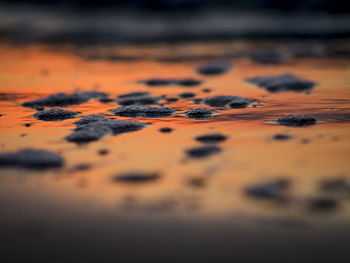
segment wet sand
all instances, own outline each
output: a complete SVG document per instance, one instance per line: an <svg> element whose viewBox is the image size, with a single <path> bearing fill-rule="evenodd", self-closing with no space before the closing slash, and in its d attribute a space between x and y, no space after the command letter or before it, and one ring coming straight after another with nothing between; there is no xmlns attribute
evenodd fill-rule
<svg viewBox="0 0 350 263"><path fill-rule="evenodd" d="M208 62L208 57L218 60L228 53L239 53L246 48L255 47L253 42L178 43L176 48L167 44L89 48L33 46L18 47L0 44L0 86L0 152L13 152L27 148L36 148L52 151L66 159L63 167L40 171L24 168L1 167L0 186L0 233L2 237L2 255L12 262L34 259L49 262L165 261L170 262L251 262L263 259L270 262L347 262L347 244L350 240L350 177L350 129L350 60L346 57L290 58L282 64L262 64L243 56L228 59L234 65L229 71L218 75L200 75L196 69ZM56 121L43 121L32 117L38 110L20 105L24 102L34 100L61 92L70 93L96 91L107 93L113 101L101 102L97 97L79 105L66 106L61 109L80 113L75 118ZM147 125L143 129L116 135L108 133L98 140L85 144L78 144L64 140L76 127L74 122L90 114L101 114L112 119L137 121ZM169 107L176 111L170 117L116 117L110 110L120 107L117 96L131 92L148 92L153 96L161 98L154 107ZM246 78L289 73L317 84L310 90L305 92L270 92L244 80ZM255 100L245 108L213 107L192 101L217 95L238 96ZM217 133L227 136L227 140L208 144L221 150L204 158L192 158L185 153L190 149L208 145L196 140L199 135ZM246 188L271 182L280 178L290 179L290 185L283 193L284 199L266 198L266 192L275 194L275 189L264 189L259 198L247 194ZM310 114L317 120L316 124L303 127L292 127L276 124L276 119L287 114ZM175 79L198 79L204 83L194 86L172 85L149 86L139 81L152 78ZM200 107L209 108L214 114L206 119L186 118L185 111ZM346 186L324 191L319 188L323 180L344 178ZM117 175L127 174L160 175L153 180L113 180ZM334 201L335 205L330 207L314 201L322 198ZM273 139L276 134L289 135L289 140ZM184 98L179 95L187 92L195 93L195 97ZM158 132L163 127L174 129L169 133ZM91 59L92 52L99 55L99 59ZM166 98L179 98L169 102Z"/></svg>

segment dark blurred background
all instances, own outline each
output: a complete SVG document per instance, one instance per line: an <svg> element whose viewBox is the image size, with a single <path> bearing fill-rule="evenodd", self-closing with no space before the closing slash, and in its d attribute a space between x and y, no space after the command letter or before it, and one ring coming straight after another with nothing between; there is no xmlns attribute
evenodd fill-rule
<svg viewBox="0 0 350 263"><path fill-rule="evenodd" d="M277 10L295 12L299 11L341 13L349 12L350 5L348 0L296 0L292 1L272 0L126 0L122 1L108 0L102 0L98 1L94 0L33 0L29 1L23 0L6 0L1 2L13 4L18 4L29 3L44 6L54 6L69 7L77 9L98 8L123 8L169 12L179 11L183 12L190 11L196 11L206 9L221 9L226 10L230 9L234 11L238 10L259 10L257 11Z"/></svg>
<svg viewBox="0 0 350 263"><path fill-rule="evenodd" d="M289 1L267 0L130 0L124 1L102 0L98 1L88 0L34 0L30 1L20 0L0 0L0 39L19 43L38 42L52 43L63 42L85 44L127 42L137 42L206 40L243 38L247 39L258 38L268 39L285 38L346 38L350 36L350 5L348 0L303 0Z"/></svg>

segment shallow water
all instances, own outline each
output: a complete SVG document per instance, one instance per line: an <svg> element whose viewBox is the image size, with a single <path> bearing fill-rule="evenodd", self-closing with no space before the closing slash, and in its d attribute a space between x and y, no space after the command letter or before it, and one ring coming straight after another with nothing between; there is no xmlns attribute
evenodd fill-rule
<svg viewBox="0 0 350 263"><path fill-rule="evenodd" d="M0 168L0 208L5 211L0 220L1 233L10 240L8 244L9 251L16 250L18 245L33 254L45 243L46 252L40 256L45 259L56 245L62 245L72 255L79 240L84 240L76 249L95 248L101 245L100 252L118 251L112 244L124 244L132 251L133 237L138 240L136 248L147 247L134 257L152 256L155 260L168 256L167 252L151 253L158 245L175 254L188 253L189 249L200 258L231 259L230 243L240 255L252 258L266 256L272 259L274 247L289 238L290 242L308 244L310 251L318 250L320 259L335 258L332 254L318 249L350 240L348 221L350 217L350 191L325 193L318 189L322 180L340 177L350 181L350 77L350 59L332 57L293 59L284 64L266 65L255 63L244 57L230 60L235 66L225 74L214 76L197 75L196 67L206 62L202 55L221 56L215 50L234 50L246 45L250 47L255 44L242 42L179 44L176 49L182 57L197 58L183 61L165 62L161 58L177 57L173 46L164 45L100 47L98 54L115 54L136 59L92 60L80 55L91 50L79 50L69 47L62 49L35 46L15 47L3 44L0 48L0 115L0 142L1 152L18 150L24 148L41 148L61 154L67 160L64 168L44 171L8 168ZM115 102L102 103L97 100L64 108L81 113L78 117L61 121L40 121L31 116L38 111L19 105L24 102L60 92L91 91L107 92L113 100L119 95L135 91L148 91L155 96L179 97L179 101L161 104L177 110L173 116L161 118L130 118L114 116L109 110L119 107ZM115 136L107 135L98 141L80 145L63 140L75 127L74 122L88 114L103 114L111 118L136 120L148 124L145 129ZM284 92L273 94L243 80L247 78L289 72L318 84L308 93ZM279 178L291 179L287 202L254 199L245 194L246 187L275 180ZM232 95L255 99L255 103L244 109L216 108L193 103L193 98L181 99L178 95L185 92L194 92L197 99L217 95ZM227 136L227 140L218 144L222 151L204 159L192 159L186 156L186 150L203 145L194 138L205 133L220 133ZM312 114L318 121L316 125L301 128L276 125L273 121L286 114ZM140 80L152 78L188 78L203 79L203 84L191 87L177 86L145 86ZM145 182L132 183L113 181L114 176L129 172L154 173L161 175L159 179ZM322 196L336 199L338 206L334 209L317 212L308 210L308 199ZM206 107L215 110L213 117L203 120L189 119L183 113L195 107ZM273 135L281 133L291 135L291 140L272 140ZM199 249L196 242L203 242L203 248L213 248L212 255ZM246 255L241 249L251 246L256 255ZM169 127L174 130L169 133L158 132L161 127ZM286 255L294 250L285 245L280 246ZM171 248L172 240L167 234L173 236L177 249ZM85 170L76 167L82 164L89 164ZM212 237L216 245L203 240ZM109 152L103 156L99 154L102 148ZM71 242L66 242L69 234L73 236ZM202 89L211 89L209 94ZM24 127L27 122L33 126ZM267 241L260 236L268 236ZM165 240L161 246L159 239ZM149 245L148 238L154 243Z"/></svg>

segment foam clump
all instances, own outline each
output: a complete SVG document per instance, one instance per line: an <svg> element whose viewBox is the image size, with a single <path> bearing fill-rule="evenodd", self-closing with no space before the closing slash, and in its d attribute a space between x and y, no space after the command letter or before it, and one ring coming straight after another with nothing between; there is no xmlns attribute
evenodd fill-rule
<svg viewBox="0 0 350 263"><path fill-rule="evenodd" d="M40 111L34 114L33 117L34 117L39 120L48 121L55 121L68 119L76 117L79 113L73 111L60 109L58 108L53 108L51 109Z"/></svg>
<svg viewBox="0 0 350 263"><path fill-rule="evenodd" d="M197 119L208 119L212 116L213 112L213 111L207 108L199 107L201 108L194 108L189 110L185 112L185 114L188 118Z"/></svg>
<svg viewBox="0 0 350 263"><path fill-rule="evenodd" d="M107 97L107 94L102 92L93 91L90 91L86 92L82 92L70 94L62 93L53 94L46 97L22 103L22 106L35 108L36 107L48 106L51 107L59 107L71 105L78 105L84 103L93 98L100 98Z"/></svg>
<svg viewBox="0 0 350 263"><path fill-rule="evenodd" d="M209 106L214 107L224 107L228 106L232 108L244 108L251 104L254 100L238 96L231 96L221 95L219 96L214 96L208 97L203 100L203 103Z"/></svg>
<svg viewBox="0 0 350 263"><path fill-rule="evenodd" d="M64 159L60 156L52 152L44 150L34 149L24 149L16 152L12 152L4 153L0 154L0 166L17 167L31 168L40 169L45 169L49 168L60 167L64 165Z"/></svg>
<svg viewBox="0 0 350 263"><path fill-rule="evenodd" d="M227 62L213 61L215 62L210 62L206 64L202 65L197 68L197 72L200 74L205 75L217 75L225 73L231 69L232 67L233 66L229 63Z"/></svg>
<svg viewBox="0 0 350 263"><path fill-rule="evenodd" d="M265 89L270 92L294 91L297 92L310 91L316 84L314 82L300 78L292 74L282 74L278 75L272 75L250 78L246 79L246 81L254 84L260 87Z"/></svg>
<svg viewBox="0 0 350 263"><path fill-rule="evenodd" d="M194 158L197 159L205 158L218 153L222 151L221 150L219 147L215 146L198 146L200 147L195 147L187 150L186 152L188 157Z"/></svg>
<svg viewBox="0 0 350 263"><path fill-rule="evenodd" d="M112 113L117 116L130 117L140 117L151 118L164 117L168 117L175 113L175 112L176 111L171 108L167 107L162 107L142 106L124 106L111 110Z"/></svg>
<svg viewBox="0 0 350 263"><path fill-rule="evenodd" d="M294 127L301 127L308 126L316 124L317 120L312 116L303 114L291 114L287 115L280 117L276 120L277 124Z"/></svg>
<svg viewBox="0 0 350 263"><path fill-rule="evenodd" d="M205 143L218 143L227 140L227 136L223 135L219 133L209 133L211 134L206 134L198 136L195 139L200 142Z"/></svg>
<svg viewBox="0 0 350 263"><path fill-rule="evenodd" d="M74 124L78 127L73 131L73 133L67 136L65 140L78 143L87 143L92 141L96 141L100 139L104 136L108 134L116 135L118 134L140 130L145 127L145 124L136 121L126 120L117 120L108 118L102 115L92 114L94 115L89 115L81 119Z"/></svg>

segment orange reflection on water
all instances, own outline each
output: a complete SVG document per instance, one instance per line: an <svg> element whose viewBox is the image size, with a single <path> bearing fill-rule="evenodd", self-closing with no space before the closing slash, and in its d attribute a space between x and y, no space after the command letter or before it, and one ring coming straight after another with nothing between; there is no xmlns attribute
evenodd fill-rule
<svg viewBox="0 0 350 263"><path fill-rule="evenodd" d="M248 185L282 176L293 180L292 194L301 200L305 197L314 195L318 181L326 177L349 176L350 166L348 159L350 152L349 61L344 59L300 59L284 65L266 66L254 63L242 58L234 60L234 69L222 76L206 77L196 75L195 68L199 62L168 63L155 61L149 58L156 53L167 54L166 47L122 48L120 52L130 56L136 52L147 55L146 59L131 61L97 61L85 60L74 52L49 50L37 46L22 48L1 46L0 53L3 63L0 64L0 88L4 98L0 103L0 142L2 151L11 151L28 147L48 149L60 153L66 160L66 166L60 170L41 172L9 169L2 169L1 190L12 196L36 196L77 206L85 202L108 210L123 213L125 206L142 212L153 209L182 215L207 216L220 216L240 211L252 213L278 213L280 210L268 210L245 197L242 190ZM187 109L200 106L187 99L168 104L177 111L175 115L167 118L135 118L150 125L140 131L113 136L105 136L101 141L79 146L64 140L74 127L75 119L51 122L40 121L33 118L35 110L19 106L22 102L60 92L72 93L78 90L96 90L106 92L112 99L118 95L134 91L148 91L157 96L167 95L173 97L186 91L195 93L198 98L215 95L235 95L253 98L259 101L259 106L242 109L218 109L211 119L202 121L186 118L183 114ZM243 81L244 78L288 72L319 83L310 94L289 92L283 93L269 93ZM199 134L218 132L226 135L230 138L221 144L223 152L204 160L192 160L186 157L185 150L200 144L193 139ZM312 113L321 121L316 125L305 128L290 128L269 123L279 116L288 113ZM153 77L175 78L190 77L202 79L205 84L190 88L175 86L149 88L136 82ZM163 175L159 181L145 184L135 185L111 182L111 176L128 171L157 172ZM93 100L85 104L70 106L66 109L81 112L79 117L99 113L118 119L131 119L112 116L109 110L118 107L115 103L103 103ZM273 141L270 137L277 133L287 133L294 138L288 141ZM206 53L212 46L192 45L190 52ZM190 178L202 178L205 182L199 187L188 185ZM73 168L80 164L91 164L91 169L72 172ZM170 126L174 131L168 134L159 133L158 128ZM300 213L298 206L292 206L289 213ZM102 156L97 153L101 149L107 149L110 153ZM203 88L210 88L212 93L202 93ZM32 123L33 127L23 127L24 123ZM350 206L345 206L343 211L348 211ZM181 52L186 53L186 45Z"/></svg>

